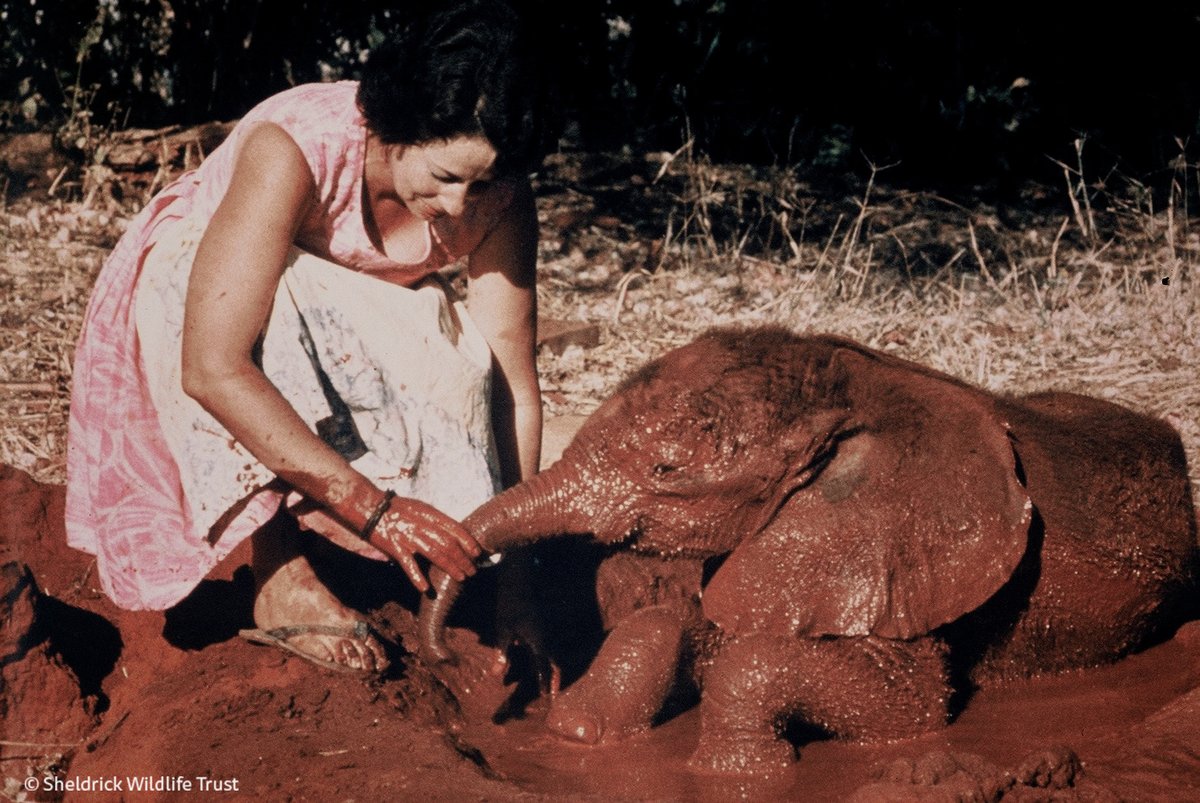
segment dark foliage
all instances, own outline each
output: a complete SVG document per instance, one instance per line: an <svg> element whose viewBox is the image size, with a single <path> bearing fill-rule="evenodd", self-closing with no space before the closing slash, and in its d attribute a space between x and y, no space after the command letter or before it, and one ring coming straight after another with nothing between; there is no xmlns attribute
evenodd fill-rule
<svg viewBox="0 0 1200 803"><path fill-rule="evenodd" d="M1098 4L1081 2L933 3L746 0L579 0L571 3L525 0L516 2L539 32L558 79L570 140L587 148L675 148L690 136L715 159L844 167L901 161L900 173L958 182L998 182L1050 175L1058 170L1046 156L1073 162L1075 138L1085 136L1097 171L1117 163L1134 173L1165 167L1200 130L1200 79L1192 53L1200 32L1200 12L1193 3ZM95 125L151 125L235 118L265 96L297 82L356 76L364 50L394 28L402 3L316 0L5 0L0 21L0 121L6 128L44 126L90 110Z"/></svg>

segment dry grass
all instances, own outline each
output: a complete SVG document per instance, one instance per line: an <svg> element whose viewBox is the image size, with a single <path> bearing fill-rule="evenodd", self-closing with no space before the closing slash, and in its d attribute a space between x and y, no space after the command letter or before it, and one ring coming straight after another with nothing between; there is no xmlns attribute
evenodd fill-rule
<svg viewBox="0 0 1200 803"><path fill-rule="evenodd" d="M800 331L839 333L954 374L992 390L1015 393L1056 387L1106 398L1170 420L1183 434L1195 483L1200 465L1200 308L1194 270L1200 258L1200 234L1187 211L1187 165L1175 173L1171 202L1157 211L1135 185L1119 198L1096 198L1076 175L1058 197L1034 198L1019 222L984 204L968 208L932 195L888 190L885 171L841 193L807 186L792 172L709 165L686 150L640 160L593 157L554 160L542 181L541 310L545 316L598 323L604 332L600 346L540 356L548 413L588 413L634 367L714 325L780 323ZM0 212L0 461L27 469L43 480L62 481L71 354L90 284L127 213L30 198Z"/></svg>
<svg viewBox="0 0 1200 803"><path fill-rule="evenodd" d="M746 171L675 159L669 169L680 173L675 203L661 232L665 244L641 242L633 225L615 240L602 226L590 226L590 239L547 230L543 250L542 310L548 316L587 319L605 327L600 347L541 357L549 411L587 413L596 406L630 368L688 340L711 325L779 323L802 332L833 332L932 366L997 392L1018 393L1054 388L1102 397L1169 420L1183 435L1194 485L1200 488L1200 299L1195 278L1200 238L1176 203L1157 213L1144 202L1115 204L1104 222L1108 240L1094 221L1082 232L1078 221L1097 218L1095 208L1076 214L1077 198L1042 199L1040 215L1026 214L1019 225L1002 223L996 210L981 205L968 209L936 197L880 189L875 172L855 196L825 197L791 177L768 176L755 184ZM739 209L733 228L720 233L711 209ZM642 265L646 253L656 254L654 269ZM748 252L756 240L764 246L757 255Z"/></svg>
<svg viewBox="0 0 1200 803"><path fill-rule="evenodd" d="M54 201L40 204L27 202L0 212L0 461L25 469L42 479L62 481L65 470L65 437L72 355L90 287L120 224L111 214L85 209L80 204Z"/></svg>

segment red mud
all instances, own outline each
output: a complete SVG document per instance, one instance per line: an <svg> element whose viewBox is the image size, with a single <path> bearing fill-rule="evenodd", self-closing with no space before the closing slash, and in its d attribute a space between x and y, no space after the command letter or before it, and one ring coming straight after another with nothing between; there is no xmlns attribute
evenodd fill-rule
<svg viewBox="0 0 1200 803"><path fill-rule="evenodd" d="M545 704L534 701L522 719L491 725L491 714L511 690L471 668L484 666L490 655L467 630L452 630L453 644L474 659L451 680L460 691L459 702L413 656L402 656L397 676L371 682L319 670L294 657L243 642L234 635L249 609L249 585L241 553L182 606L167 614L118 611L97 590L92 559L64 546L61 487L40 486L16 469L0 468L0 563L28 564L40 594L23 587L0 608L3 726L0 760L6 797L17 800L28 777L83 783L120 780L127 798L149 798L127 792L131 776L212 798L219 787L202 790L200 777L238 791L220 798L570 800L654 799L953 800L1184 800L1200 796L1200 623L1189 624L1172 640L1113 666L1017 683L978 694L956 721L940 733L884 745L866 746L826 741L802 744L794 770L776 781L737 781L694 775L683 764L696 741L697 711L689 710L649 732L618 745L579 749L550 737L538 726ZM373 621L385 634L402 639L412 632L412 607L392 602L374 611ZM25 799L96 799L93 795L39 789Z"/></svg>

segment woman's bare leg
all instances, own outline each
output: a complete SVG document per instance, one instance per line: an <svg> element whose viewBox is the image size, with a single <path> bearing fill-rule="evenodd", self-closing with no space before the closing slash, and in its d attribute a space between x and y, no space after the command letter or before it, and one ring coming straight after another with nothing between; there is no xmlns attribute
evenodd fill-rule
<svg viewBox="0 0 1200 803"><path fill-rule="evenodd" d="M327 625L352 627L363 617L340 602L319 579L297 543L295 526L287 518L280 518L261 528L252 537L252 565L256 586L256 595L253 614L256 625L263 631L295 625ZM383 646L369 634L362 639L322 634L299 634L287 639L290 645L320 660L331 661L355 670L382 671L389 665Z"/></svg>

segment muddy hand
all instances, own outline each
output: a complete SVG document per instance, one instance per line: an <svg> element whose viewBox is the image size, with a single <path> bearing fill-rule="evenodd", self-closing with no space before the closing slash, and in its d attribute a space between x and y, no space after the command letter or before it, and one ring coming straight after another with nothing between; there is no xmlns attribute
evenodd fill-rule
<svg viewBox="0 0 1200 803"><path fill-rule="evenodd" d="M460 583L475 572L474 559L482 553L482 548L458 522L418 499L395 498L369 538L369 543L392 558L401 566L417 589L423 592L430 587L414 557L420 554Z"/></svg>

